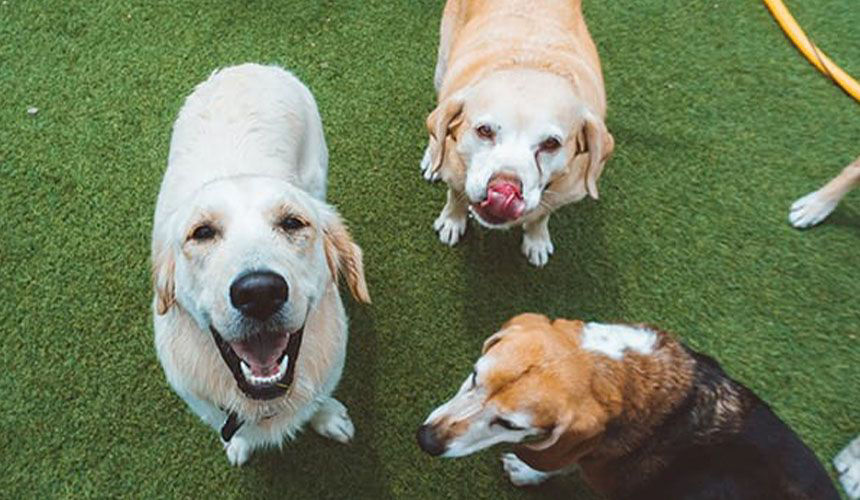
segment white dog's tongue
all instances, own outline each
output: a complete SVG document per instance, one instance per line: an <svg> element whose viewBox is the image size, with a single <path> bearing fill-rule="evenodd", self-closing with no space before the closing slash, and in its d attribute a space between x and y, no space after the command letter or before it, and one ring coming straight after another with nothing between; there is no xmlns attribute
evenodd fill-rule
<svg viewBox="0 0 860 500"><path fill-rule="evenodd" d="M290 334L285 332L273 333L265 332L242 341L230 342L230 346L241 359L246 362L254 375L260 377L267 377L277 374L279 370L279 359L284 352L289 341Z"/></svg>
<svg viewBox="0 0 860 500"><path fill-rule="evenodd" d="M518 219L524 211L525 205L520 189L519 185L509 180L500 180L491 181L488 187L487 198L480 205L481 208L497 218L508 220Z"/></svg>

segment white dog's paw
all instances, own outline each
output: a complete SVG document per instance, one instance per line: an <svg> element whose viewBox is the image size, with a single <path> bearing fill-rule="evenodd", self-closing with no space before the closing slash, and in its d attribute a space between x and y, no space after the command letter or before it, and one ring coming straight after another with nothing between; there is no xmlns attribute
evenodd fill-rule
<svg viewBox="0 0 860 500"><path fill-rule="evenodd" d="M433 171L431 161L431 156L429 144L426 148L420 163L420 167L422 174L423 178L429 182L435 182L439 180L441 176L438 171Z"/></svg>
<svg viewBox="0 0 860 500"><path fill-rule="evenodd" d="M532 486L540 484L547 480L552 474L545 473L534 469L529 466L512 453L504 453L501 458L504 470L510 480L514 485L519 487L528 486Z"/></svg>
<svg viewBox="0 0 860 500"><path fill-rule="evenodd" d="M535 237L526 232L523 236L521 251L531 264L537 267L543 267L548 262L549 256L553 254L554 248L552 243L548 235Z"/></svg>
<svg viewBox="0 0 860 500"><path fill-rule="evenodd" d="M346 407L334 398L328 398L314 415L311 420L311 426L320 435L342 443L348 443L354 437L355 429L353 424L348 415Z"/></svg>
<svg viewBox="0 0 860 500"><path fill-rule="evenodd" d="M251 454L252 448L246 440L238 436L234 436L229 442L223 443L228 460L232 466L240 466L246 463L249 459Z"/></svg>
<svg viewBox="0 0 860 500"><path fill-rule="evenodd" d="M860 436L858 436L844 449L834 458L833 462L836 469L839 474L839 479L847 495L853 499L860 499Z"/></svg>
<svg viewBox="0 0 860 500"><path fill-rule="evenodd" d="M443 211L434 223L433 227L438 234L441 242L449 246L453 246L458 242L465 231L467 223L467 219L465 216L461 217L456 217L450 215Z"/></svg>
<svg viewBox="0 0 860 500"><path fill-rule="evenodd" d="M825 219L837 206L838 202L821 196L819 191L815 191L804 196L795 201L790 208L789 217L789 222L796 228L807 228L816 225Z"/></svg>

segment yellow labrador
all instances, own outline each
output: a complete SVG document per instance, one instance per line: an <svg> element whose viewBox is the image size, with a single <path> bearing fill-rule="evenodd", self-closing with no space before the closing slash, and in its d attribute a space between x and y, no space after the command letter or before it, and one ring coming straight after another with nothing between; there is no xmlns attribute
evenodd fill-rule
<svg viewBox="0 0 860 500"><path fill-rule="evenodd" d="M440 26L440 41L435 77L438 105L426 120L430 138L421 165L426 180L443 179L448 185L447 202L433 226L444 244L455 245L464 232L470 211L480 224L493 228L524 227L522 251L532 265L543 266L554 251L547 224L551 211L587 196L598 198L597 182L615 143L604 123L606 108L604 84L597 51L586 27L579 0L448 0Z"/></svg>
<svg viewBox="0 0 860 500"><path fill-rule="evenodd" d="M256 447L277 446L308 422L322 435L346 443L355 431L344 406L331 396L343 368L347 336L346 317L337 286L337 273L343 272L356 299L369 303L359 247L353 242L336 210L324 201L327 164L327 152L320 118L312 94L297 78L277 67L248 64L216 71L188 97L174 125L167 168L156 205L152 242L152 261L155 293L153 307L156 352L171 386L200 418L219 431L230 463L242 465Z"/></svg>

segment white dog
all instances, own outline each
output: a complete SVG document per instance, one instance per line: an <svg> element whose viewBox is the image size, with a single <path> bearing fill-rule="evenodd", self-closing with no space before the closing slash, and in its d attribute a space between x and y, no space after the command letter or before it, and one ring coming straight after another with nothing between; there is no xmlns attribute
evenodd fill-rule
<svg viewBox="0 0 860 500"><path fill-rule="evenodd" d="M359 247L354 243L336 211L324 201L327 164L327 152L319 113L310 91L293 75L277 67L248 64L216 71L188 97L174 125L167 168L155 211L152 245L152 259L155 294L153 305L156 350L170 385L206 423L219 430L229 461L237 466L247 461L253 448L279 445L309 421L317 433L345 443L355 431L344 406L330 396L342 373L347 337L346 315L337 288L337 272L343 272L355 298L369 303Z"/></svg>

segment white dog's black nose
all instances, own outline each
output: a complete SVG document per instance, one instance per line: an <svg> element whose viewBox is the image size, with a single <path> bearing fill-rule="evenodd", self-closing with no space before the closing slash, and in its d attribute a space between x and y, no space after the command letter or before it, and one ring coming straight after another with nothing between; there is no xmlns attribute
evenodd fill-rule
<svg viewBox="0 0 860 500"><path fill-rule="evenodd" d="M432 426L426 424L419 427L417 434L417 440L421 449L432 456L438 456L445 452L446 448L446 444L440 440L435 430Z"/></svg>
<svg viewBox="0 0 860 500"><path fill-rule="evenodd" d="M244 315L259 320L266 320L279 310L283 304L287 301L289 292L287 283L283 277L271 271L257 271L242 275L231 284L230 291L231 304Z"/></svg>

